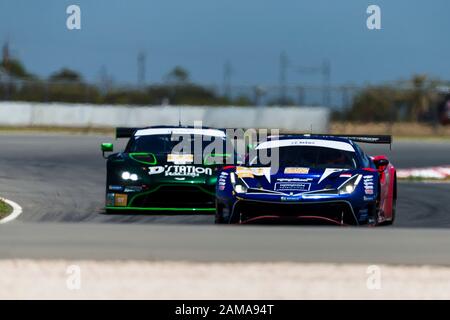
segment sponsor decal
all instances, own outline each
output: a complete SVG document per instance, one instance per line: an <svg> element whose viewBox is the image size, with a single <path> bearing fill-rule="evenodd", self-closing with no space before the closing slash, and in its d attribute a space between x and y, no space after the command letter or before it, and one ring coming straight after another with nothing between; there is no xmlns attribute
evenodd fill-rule
<svg viewBox="0 0 450 320"><path fill-rule="evenodd" d="M344 173L339 176L341 178L349 178L353 175L349 173Z"/></svg>
<svg viewBox="0 0 450 320"><path fill-rule="evenodd" d="M364 201L373 201L376 199L373 197L364 196Z"/></svg>
<svg viewBox="0 0 450 320"><path fill-rule="evenodd" d="M155 166L153 167L148 167L148 174L150 175L159 174L163 172L164 172L165 168L162 166Z"/></svg>
<svg viewBox="0 0 450 320"><path fill-rule="evenodd" d="M168 162L172 162L176 164L182 164L191 163L194 161L194 157L193 154L168 154L167 156L167 160Z"/></svg>
<svg viewBox="0 0 450 320"><path fill-rule="evenodd" d="M118 207L122 206L126 206L127 204L128 195L126 194L115 194L114 201L114 206L118 206Z"/></svg>
<svg viewBox="0 0 450 320"><path fill-rule="evenodd" d="M228 178L228 173L226 172L222 172L219 176L218 182L220 186L220 184L225 184L226 182L227 176Z"/></svg>
<svg viewBox="0 0 450 320"><path fill-rule="evenodd" d="M213 175L212 168L207 168L190 165L167 165L165 166L149 167L149 175L160 174L164 173L166 176L183 177L196 177L202 175Z"/></svg>
<svg viewBox="0 0 450 320"><path fill-rule="evenodd" d="M309 168L299 167L286 167L284 171L285 174L308 174L310 169Z"/></svg>
<svg viewBox="0 0 450 320"><path fill-rule="evenodd" d="M279 191L309 191L311 186L311 184L309 183L289 182L278 182L274 184L276 185L275 186L274 190Z"/></svg>
<svg viewBox="0 0 450 320"><path fill-rule="evenodd" d="M238 178L254 178L254 175L250 172L242 172L237 174Z"/></svg>
<svg viewBox="0 0 450 320"><path fill-rule="evenodd" d="M202 174L207 175L212 175L212 169L210 168L199 167L193 166L167 166L165 169L165 176L185 176L196 177L202 175Z"/></svg>
<svg viewBox="0 0 450 320"><path fill-rule="evenodd" d="M113 193L107 193L106 198L106 206L114 206L114 204L115 194Z"/></svg>
<svg viewBox="0 0 450 320"><path fill-rule="evenodd" d="M254 178L255 174L257 176L265 176L268 181L270 182L271 178L271 167L253 168L241 167L237 167L236 170L236 175L240 178Z"/></svg>
<svg viewBox="0 0 450 320"><path fill-rule="evenodd" d="M237 167L236 170L236 174L238 177L239 178L254 178L254 176L252 170L250 168L242 167Z"/></svg>
<svg viewBox="0 0 450 320"><path fill-rule="evenodd" d="M299 196L282 196L280 197L281 201L298 201L302 198Z"/></svg>
<svg viewBox="0 0 450 320"><path fill-rule="evenodd" d="M278 177L277 182L308 182L313 181L313 178L279 178Z"/></svg>
<svg viewBox="0 0 450 320"><path fill-rule="evenodd" d="M219 190L223 191L225 188L225 186L224 185L220 185L219 188Z"/></svg>
<svg viewBox="0 0 450 320"><path fill-rule="evenodd" d="M109 185L108 189L112 191L122 191L123 187L122 186L114 185Z"/></svg>
<svg viewBox="0 0 450 320"><path fill-rule="evenodd" d="M374 189L373 176L369 175L365 175L367 176L363 176L363 180L364 190L366 195L373 195L374 193Z"/></svg>
<svg viewBox="0 0 450 320"><path fill-rule="evenodd" d="M352 152L356 152L352 145L346 142L328 140L316 139L283 139L281 140L275 140L267 141L263 142L257 146L256 150L290 146L309 146L322 147Z"/></svg>
<svg viewBox="0 0 450 320"><path fill-rule="evenodd" d="M144 189L140 186L129 186L124 188L124 192L140 192Z"/></svg>

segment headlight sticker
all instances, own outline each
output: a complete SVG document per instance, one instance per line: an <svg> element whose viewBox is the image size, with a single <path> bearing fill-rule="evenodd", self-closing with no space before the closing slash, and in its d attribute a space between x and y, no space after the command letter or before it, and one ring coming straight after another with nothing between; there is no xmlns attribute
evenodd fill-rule
<svg viewBox="0 0 450 320"><path fill-rule="evenodd" d="M239 178L254 178L254 175L251 169L250 168L242 167L237 167L236 170L236 174L238 177Z"/></svg>
<svg viewBox="0 0 450 320"><path fill-rule="evenodd" d="M284 171L285 174L308 174L309 172L309 168L301 167L286 167Z"/></svg>
<svg viewBox="0 0 450 320"><path fill-rule="evenodd" d="M168 162L172 162L175 164L184 164L191 163L194 161L194 157L193 154L168 154L167 156L167 160Z"/></svg>

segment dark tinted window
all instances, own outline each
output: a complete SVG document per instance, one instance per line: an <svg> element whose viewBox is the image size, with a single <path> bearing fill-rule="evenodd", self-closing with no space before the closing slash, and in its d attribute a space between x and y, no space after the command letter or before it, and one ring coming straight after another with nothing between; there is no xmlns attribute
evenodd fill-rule
<svg viewBox="0 0 450 320"><path fill-rule="evenodd" d="M213 139L219 139L225 153L225 139L213 137L209 140L203 136L199 135L188 135L176 136L167 134L165 135L153 135L141 136L133 137L130 141L125 151L130 153L135 152L158 153L168 153L172 152L177 145L183 142L184 146L190 146L190 153L194 153L194 145L195 141L201 145L203 149L214 141Z"/></svg>
<svg viewBox="0 0 450 320"><path fill-rule="evenodd" d="M288 146L277 148L279 155L279 167L298 167L321 168L337 168L354 169L358 167L358 162L356 158L356 153L354 152L347 151L324 147L302 146ZM253 159L250 164L258 166L261 165L265 165L262 160L258 159ZM267 152L269 157L274 158L274 149L270 149L268 150L259 150L259 152ZM261 159L265 157L261 155Z"/></svg>

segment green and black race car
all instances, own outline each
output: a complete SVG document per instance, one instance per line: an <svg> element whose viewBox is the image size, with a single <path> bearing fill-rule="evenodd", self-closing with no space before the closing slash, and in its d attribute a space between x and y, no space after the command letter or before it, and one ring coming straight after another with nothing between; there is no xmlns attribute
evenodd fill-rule
<svg viewBox="0 0 450 320"><path fill-rule="evenodd" d="M124 151L105 156L105 152L113 152L113 143L104 143L100 146L104 156L107 160L106 203L105 210L109 213L116 211L132 211L215 212L215 187L217 179L217 171L227 163L234 163L237 159L232 143L226 139L225 131L220 129L189 127L174 127L161 126L144 128L116 128L116 138L130 138Z"/></svg>

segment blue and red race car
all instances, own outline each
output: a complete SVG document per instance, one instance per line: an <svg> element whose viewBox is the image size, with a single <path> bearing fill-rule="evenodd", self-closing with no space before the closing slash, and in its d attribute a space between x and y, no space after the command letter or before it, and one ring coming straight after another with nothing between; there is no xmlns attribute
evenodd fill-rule
<svg viewBox="0 0 450 320"><path fill-rule="evenodd" d="M218 177L216 188L216 223L284 222L294 222L320 224L363 225L393 224L395 217L395 209L397 194L396 170L385 156L369 157L355 142L368 143L381 143L390 144L392 140L391 136L344 136L322 135L286 135L271 138L259 143L247 159L245 165L224 167Z"/></svg>

